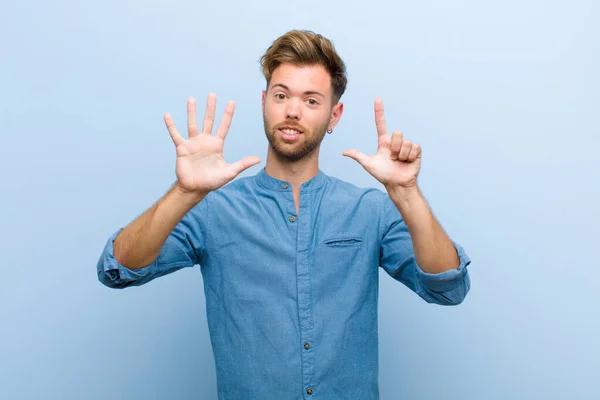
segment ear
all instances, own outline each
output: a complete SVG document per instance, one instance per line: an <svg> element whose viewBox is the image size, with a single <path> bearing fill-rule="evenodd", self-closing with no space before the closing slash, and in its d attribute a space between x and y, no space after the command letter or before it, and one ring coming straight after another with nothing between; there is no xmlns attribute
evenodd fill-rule
<svg viewBox="0 0 600 400"><path fill-rule="evenodd" d="M343 113L343 103L339 102L337 104L333 106L331 113L330 120L328 127L328 130L333 130L338 123Z"/></svg>
<svg viewBox="0 0 600 400"><path fill-rule="evenodd" d="M261 105L263 113L264 113L265 106L266 90L262 90L262 96Z"/></svg>

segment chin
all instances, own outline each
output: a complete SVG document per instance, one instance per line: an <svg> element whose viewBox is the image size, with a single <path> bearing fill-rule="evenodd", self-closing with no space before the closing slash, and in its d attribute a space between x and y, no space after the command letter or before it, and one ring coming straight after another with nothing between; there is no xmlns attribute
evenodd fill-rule
<svg viewBox="0 0 600 400"><path fill-rule="evenodd" d="M287 143L279 138L279 132L275 129L271 129L267 135L267 139L274 154L281 160L291 162L298 161L305 158L314 152L319 146L325 134L318 138L311 138L311 136L304 136L295 143ZM303 135L307 134L306 131Z"/></svg>
<svg viewBox="0 0 600 400"><path fill-rule="evenodd" d="M281 159L287 161L297 161L301 159L305 156L308 155L303 152L296 150L285 150L276 145L272 145L271 147L274 153Z"/></svg>

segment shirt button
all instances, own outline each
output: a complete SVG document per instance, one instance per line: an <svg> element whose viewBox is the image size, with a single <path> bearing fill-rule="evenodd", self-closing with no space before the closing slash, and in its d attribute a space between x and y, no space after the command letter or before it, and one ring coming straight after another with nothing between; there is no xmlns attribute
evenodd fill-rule
<svg viewBox="0 0 600 400"><path fill-rule="evenodd" d="M307 388L306 392L307 392L308 395L311 395L313 392L312 388Z"/></svg>
<svg viewBox="0 0 600 400"><path fill-rule="evenodd" d="M304 347L305 349L309 349L310 347L310 345L307 341L305 344L304 342Z"/></svg>
<svg viewBox="0 0 600 400"><path fill-rule="evenodd" d="M285 184L282 184L282 188L285 189L287 189L289 187L287 183L283 183Z"/></svg>
<svg viewBox="0 0 600 400"><path fill-rule="evenodd" d="M295 223L295 217L294 216L290 216L289 219L289 221L293 223L294 221Z"/></svg>

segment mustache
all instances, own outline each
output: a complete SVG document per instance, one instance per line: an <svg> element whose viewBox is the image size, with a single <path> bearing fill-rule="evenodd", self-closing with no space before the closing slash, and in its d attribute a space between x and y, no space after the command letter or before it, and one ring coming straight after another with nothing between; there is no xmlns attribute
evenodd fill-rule
<svg viewBox="0 0 600 400"><path fill-rule="evenodd" d="M301 132L306 132L306 128L299 124L294 122L284 122L282 123L276 124L274 127L275 130L278 130L284 128L284 127L293 128Z"/></svg>

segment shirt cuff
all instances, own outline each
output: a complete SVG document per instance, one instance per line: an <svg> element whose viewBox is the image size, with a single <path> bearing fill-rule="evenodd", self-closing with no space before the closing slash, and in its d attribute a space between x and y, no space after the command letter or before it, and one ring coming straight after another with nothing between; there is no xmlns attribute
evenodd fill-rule
<svg viewBox="0 0 600 400"><path fill-rule="evenodd" d="M459 286L468 278L468 273L467 266L472 262L462 247L458 243L452 242L455 248L459 257L459 268L433 274L425 272L417 264L417 275L423 285L430 290L434 292L441 293L447 292L457 288Z"/></svg>
<svg viewBox="0 0 600 400"><path fill-rule="evenodd" d="M157 259L153 263L138 269L132 270L118 263L114 256L114 241L123 228L121 228L110 236L106 243L104 250L98 262L97 267L98 279L106 286L114 288L120 288L128 286L132 284L139 284L143 282L145 277L149 276L151 271L157 262Z"/></svg>

